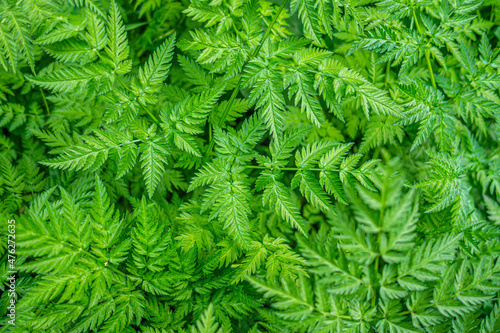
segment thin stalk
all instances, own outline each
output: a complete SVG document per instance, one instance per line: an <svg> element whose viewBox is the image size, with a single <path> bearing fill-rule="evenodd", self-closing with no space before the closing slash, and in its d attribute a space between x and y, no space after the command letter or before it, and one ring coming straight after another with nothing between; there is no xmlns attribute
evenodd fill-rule
<svg viewBox="0 0 500 333"><path fill-rule="evenodd" d="M286 167L284 168L280 168L280 170L285 171L299 171L303 170L300 168ZM310 171L323 171L323 169L317 168L311 168L306 170Z"/></svg>
<svg viewBox="0 0 500 333"><path fill-rule="evenodd" d="M39 87L40 91L42 95L46 110L47 110L48 115L50 115L50 112L46 98L43 91L41 87Z"/></svg>
<svg viewBox="0 0 500 333"><path fill-rule="evenodd" d="M159 124L159 120L152 114L150 110L149 110L139 102L138 103L144 111L146 111L147 114L153 119L156 124Z"/></svg>
<svg viewBox="0 0 500 333"><path fill-rule="evenodd" d="M248 165L250 166L245 166L245 168L252 169L267 169L267 168L262 166L258 166Z"/></svg>
<svg viewBox="0 0 500 333"><path fill-rule="evenodd" d="M249 62L258 55L264 43L270 35L272 28L275 24L281 13L290 0L285 0L282 4L278 10L271 23L267 28L262 38L261 42L251 55L245 62L242 67L243 70ZM226 108L225 108L223 113L217 124L219 127L223 125L229 112L230 111L239 92L241 88L242 80L242 76L240 76L237 84L233 91ZM208 149L205 154L204 160L206 160L214 148L215 142L214 138L211 138Z"/></svg>
<svg viewBox="0 0 500 333"><path fill-rule="evenodd" d="M464 289L454 293L454 294L447 298L441 301L442 302L446 302L455 298L458 297L459 294L462 293L466 292L478 286L474 284L471 284L471 285ZM424 311L437 305L435 303L431 303L417 309L423 311ZM401 315L407 315L412 313L412 311L404 311L406 312L402 312Z"/></svg>
<svg viewBox="0 0 500 333"><path fill-rule="evenodd" d="M431 51L427 50L425 52L427 64L430 73L431 81L432 85L434 89L436 89L436 85L434 76L430 60L430 52Z"/></svg>
<svg viewBox="0 0 500 333"><path fill-rule="evenodd" d="M388 86L390 70L391 65L391 61L390 60L387 62L385 78L385 82L384 87L387 88Z"/></svg>
<svg viewBox="0 0 500 333"><path fill-rule="evenodd" d="M156 124L159 124L159 120L144 106L139 102L138 101L139 106L153 119ZM121 85L126 89L129 89L121 79L119 76L116 76L116 77Z"/></svg>
<svg viewBox="0 0 500 333"><path fill-rule="evenodd" d="M413 17L416 25L417 30L419 33L423 33L422 32L420 28L416 14L415 10L413 13Z"/></svg>
<svg viewBox="0 0 500 333"><path fill-rule="evenodd" d="M428 68L428 69L430 73L431 83L434 89L436 89L435 77L434 76L430 59L430 52L429 50L425 50L425 55ZM417 31L421 34L423 33L418 22L417 16L415 11L413 12L413 16L417 29Z"/></svg>
<svg viewBox="0 0 500 333"><path fill-rule="evenodd" d="M493 7L492 5L491 10L491 12L489 20L489 22L493 22L495 11L494 13ZM489 34L492 27L494 27L494 25L492 25L488 28L487 33L488 34Z"/></svg>
<svg viewBox="0 0 500 333"><path fill-rule="evenodd" d="M300 168L290 167L281 167L283 168L279 168L279 170L284 171L299 171L304 170ZM266 169L270 169L268 168L263 166L259 166L249 165L250 166L245 166L245 168L250 169L259 169L261 170ZM323 169L319 168L311 168L306 170L310 171L323 171Z"/></svg>
<svg viewBox="0 0 500 333"><path fill-rule="evenodd" d="M129 275L110 265L108 265L109 261L105 263L104 266L112 271L121 275L125 277L129 277ZM81 248L77 250L84 254L98 262L99 262L99 258L93 254ZM67 242L61 242L65 245L74 249L76 249L76 247L74 245Z"/></svg>

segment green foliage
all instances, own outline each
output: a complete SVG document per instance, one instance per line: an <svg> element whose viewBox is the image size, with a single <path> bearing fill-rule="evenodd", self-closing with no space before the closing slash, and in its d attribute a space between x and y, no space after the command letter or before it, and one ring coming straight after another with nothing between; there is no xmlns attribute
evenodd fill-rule
<svg viewBox="0 0 500 333"><path fill-rule="evenodd" d="M417 332L490 333L500 332L500 48L500 8L498 1L308 0L133 0L0 0L0 282L0 332L111 332L179 333L284 332L413 333ZM16 298L16 325L9 324L8 305ZM15 264L16 290L9 293L10 263ZM15 235L15 261L9 252ZM15 220L15 234L10 232L9 220Z"/></svg>

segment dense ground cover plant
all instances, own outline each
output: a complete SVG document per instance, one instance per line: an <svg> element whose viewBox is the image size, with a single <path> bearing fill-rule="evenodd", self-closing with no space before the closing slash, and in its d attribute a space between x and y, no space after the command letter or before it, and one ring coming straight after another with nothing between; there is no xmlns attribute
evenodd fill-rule
<svg viewBox="0 0 500 333"><path fill-rule="evenodd" d="M0 5L0 178L1 332L211 332L395 332L500 332L500 75L500 6L496 0L365 0L355 1L305 0L184 0L1 0ZM15 221L16 290L14 299L10 295L8 235L10 221ZM17 300L15 326L6 315L11 299Z"/></svg>

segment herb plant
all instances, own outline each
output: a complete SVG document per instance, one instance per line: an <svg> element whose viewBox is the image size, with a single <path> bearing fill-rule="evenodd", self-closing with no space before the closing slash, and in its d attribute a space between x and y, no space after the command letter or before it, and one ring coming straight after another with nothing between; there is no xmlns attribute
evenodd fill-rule
<svg viewBox="0 0 500 333"><path fill-rule="evenodd" d="M500 2L489 0L0 0L0 268L2 283L0 332L78 333L82 332L209 333L243 332L456 333L500 333L500 95ZM8 277L15 274L15 292Z"/></svg>

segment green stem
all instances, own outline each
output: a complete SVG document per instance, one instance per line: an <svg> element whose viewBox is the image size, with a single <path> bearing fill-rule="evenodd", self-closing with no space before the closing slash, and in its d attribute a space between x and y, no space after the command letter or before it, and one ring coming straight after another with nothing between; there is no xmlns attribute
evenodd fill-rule
<svg viewBox="0 0 500 333"><path fill-rule="evenodd" d="M285 171L299 171L303 170L300 168L286 167L284 168L280 168L280 170ZM306 170L310 171L323 171L323 169L317 168L311 168Z"/></svg>
<svg viewBox="0 0 500 333"><path fill-rule="evenodd" d="M139 106L153 119L156 124L159 124L159 120L143 105L138 101ZM118 75L116 77L119 82L124 88L128 90L129 89L121 79Z"/></svg>
<svg viewBox="0 0 500 333"><path fill-rule="evenodd" d="M429 50L426 50L425 52L427 64L430 74L431 82L434 89L436 89L435 77L434 76L430 59L430 54Z"/></svg>
<svg viewBox="0 0 500 333"><path fill-rule="evenodd" d="M159 120L152 114L150 110L149 110L139 102L138 103L144 111L146 111L147 114L153 119L156 124L159 124Z"/></svg>
<svg viewBox="0 0 500 333"><path fill-rule="evenodd" d="M284 168L279 168L279 170L284 171L299 171L304 170L300 168L288 167L282 167ZM246 166L245 167L245 168L250 169L261 169L259 170L270 169L268 168L263 166L259 166L250 165ZM310 171L323 171L323 169L319 168L311 168L306 170Z"/></svg>
<svg viewBox="0 0 500 333"><path fill-rule="evenodd" d="M270 35L272 28L281 14L281 13L290 0L285 0L279 8L277 14L273 18L272 22L267 28L262 38L261 42L251 55L245 62L242 67L243 70L249 62L258 55L264 43ZM226 107L217 124L219 127L223 125L227 117L241 88L242 80L241 75L237 84L233 91L228 103ZM207 160L214 147L215 143L214 137L210 139L209 146L204 156L204 160Z"/></svg>
<svg viewBox="0 0 500 333"><path fill-rule="evenodd" d="M117 268L114 267L110 265L108 265L109 261L107 263L106 261L105 267L116 273L121 275L125 277L129 277L129 275L121 271ZM81 247L78 251L84 254L98 262L99 262L99 258L93 254L87 251L82 248ZM76 249L76 247L72 244L63 241L62 243L65 245L74 249Z"/></svg>
<svg viewBox="0 0 500 333"><path fill-rule="evenodd" d="M41 87L39 87L40 91L42 95L46 110L47 110L48 115L50 115L50 112L48 104L45 96L43 91Z"/></svg>
<svg viewBox="0 0 500 333"><path fill-rule="evenodd" d="M489 22L493 22L495 11L494 12L494 8L495 7L491 6L491 12L489 20ZM488 27L487 34L491 33L490 32L491 28L495 26L496 25L491 25L489 29Z"/></svg>
<svg viewBox="0 0 500 333"><path fill-rule="evenodd" d="M213 137L213 130L212 126L209 126L209 141L212 141Z"/></svg>
<svg viewBox="0 0 500 333"><path fill-rule="evenodd" d="M436 88L435 78L434 76L430 59L430 53L428 49L425 50L425 55L428 68L430 74L431 82L432 85L435 90ZM421 34L423 34L423 30L421 30L416 14L415 10L413 13L413 17L416 25L417 31Z"/></svg>
<svg viewBox="0 0 500 333"><path fill-rule="evenodd" d="M468 286L468 287L461 290L460 290L449 297L441 301L442 302L446 302L452 300L457 297L458 297L459 294L462 293L466 292L472 289L477 287L477 284L472 284ZM424 311L437 305L435 303L431 303L417 309L418 310ZM412 314L412 311L406 311L404 312L403 312L399 315L405 315Z"/></svg>
<svg viewBox="0 0 500 333"><path fill-rule="evenodd" d="M262 166L258 166L248 165L250 166L245 166L245 168L252 169L267 169L267 168Z"/></svg>
<svg viewBox="0 0 500 333"><path fill-rule="evenodd" d="M416 11L413 12L413 16L416 26L417 30L419 33L423 33L422 32L420 28L416 14Z"/></svg>
<svg viewBox="0 0 500 333"><path fill-rule="evenodd" d="M313 309L322 315L328 317L333 317L342 319L347 320L352 320L354 319L350 316L346 315L334 315L330 313L322 311L316 308Z"/></svg>
<svg viewBox="0 0 500 333"><path fill-rule="evenodd" d="M288 4L289 0L285 0L282 4L278 10L277 14L273 17L273 19L271 23L267 28L264 34L264 36L261 43L260 43L258 47L255 51L252 56L253 57L257 56L261 49L263 45L263 44L269 36L272 30L272 29L284 8Z"/></svg>
<svg viewBox="0 0 500 333"><path fill-rule="evenodd" d="M389 79L390 69L391 65L391 61L390 60L387 62L385 78L385 83L384 85L387 90Z"/></svg>

